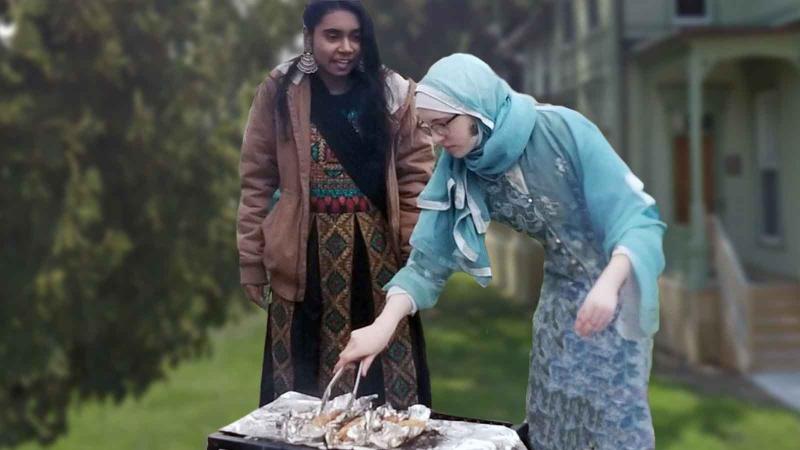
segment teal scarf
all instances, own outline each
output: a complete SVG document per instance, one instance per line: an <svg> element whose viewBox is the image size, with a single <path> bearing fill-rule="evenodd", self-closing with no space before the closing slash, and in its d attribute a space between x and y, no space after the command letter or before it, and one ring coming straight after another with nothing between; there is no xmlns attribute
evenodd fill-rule
<svg viewBox="0 0 800 450"><path fill-rule="evenodd" d="M460 106L465 111L474 111L492 122L483 129L483 138L479 146L462 159L454 158L443 151L430 181L418 199L418 204L422 211L411 239L413 248L442 265L470 273L483 286L488 285L491 275L488 253L485 244L485 235L490 219L485 197L478 183L479 178L495 179L508 171L519 159L530 139L537 116L534 98L516 92L485 63L476 57L466 54L455 54L438 60L419 83L419 90L430 88L447 97L450 102Z"/></svg>

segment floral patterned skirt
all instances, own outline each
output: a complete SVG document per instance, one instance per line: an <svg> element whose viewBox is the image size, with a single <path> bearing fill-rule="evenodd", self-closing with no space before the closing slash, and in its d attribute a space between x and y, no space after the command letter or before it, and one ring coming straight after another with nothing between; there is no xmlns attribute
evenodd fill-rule
<svg viewBox="0 0 800 450"><path fill-rule="evenodd" d="M613 323L604 330L588 338L579 337L573 329L578 309L590 290L587 283L558 276L547 276L533 321L533 339L530 364L527 400L527 418L530 444L534 450L647 450L655 449L655 440L648 400L648 381L651 367L652 339L628 340L619 335Z"/></svg>

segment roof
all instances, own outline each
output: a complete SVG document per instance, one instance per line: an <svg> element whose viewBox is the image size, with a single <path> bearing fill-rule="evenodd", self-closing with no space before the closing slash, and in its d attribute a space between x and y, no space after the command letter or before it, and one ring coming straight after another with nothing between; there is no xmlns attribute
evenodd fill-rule
<svg viewBox="0 0 800 450"><path fill-rule="evenodd" d="M655 39L648 39L634 46L631 52L637 55L656 53L666 48L671 48L676 45L685 44L695 39L713 37L728 38L755 37L773 35L779 35L794 32L800 32L800 19L780 26L695 26L682 28L677 31Z"/></svg>

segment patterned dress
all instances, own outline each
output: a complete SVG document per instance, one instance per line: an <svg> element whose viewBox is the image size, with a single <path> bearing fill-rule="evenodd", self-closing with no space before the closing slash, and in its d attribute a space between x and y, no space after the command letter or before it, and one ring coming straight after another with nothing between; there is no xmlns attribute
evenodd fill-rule
<svg viewBox="0 0 800 450"><path fill-rule="evenodd" d="M652 335L658 330L658 277L663 269L663 234L667 226L660 221L655 200L643 190L644 185L617 154L597 126L577 112L564 107L538 104L533 98L513 91L486 63L469 54L454 54L435 62L418 86L418 106L427 104L472 116L482 133L476 148L459 159L443 152L426 189L418 196L421 214L411 238L413 248L409 260L388 285L408 292L420 310L434 307L447 277L455 270L466 272L484 286L491 280L492 269L483 235L490 220L502 222L541 242L545 250L544 280L534 317L526 411L529 443L536 450L649 450L655 447L647 390L651 361ZM614 253L627 254L632 270L619 291L619 307L610 325L585 339L574 332L577 314Z"/></svg>
<svg viewBox="0 0 800 450"><path fill-rule="evenodd" d="M656 448L647 395L647 388L651 361L652 339L648 337L625 339L620 334L619 308L614 322L604 330L588 338L579 337L573 329L578 311L592 286L608 263L603 251L601 238L593 232L579 180L568 158L555 152L526 152L512 172L494 182L483 182L492 219L505 224L541 242L545 249L544 283L533 319L533 335L526 409L530 444L534 450L644 450Z"/></svg>
<svg viewBox="0 0 800 450"><path fill-rule="evenodd" d="M265 404L289 390L320 396L333 376L333 368L349 338L352 330L369 325L386 302L382 288L398 270L398 257L390 242L389 228L383 214L358 187L317 127L311 123L311 165L310 182L311 226L307 257L308 265L305 300L301 303L274 298L270 308L261 390L261 405ZM430 382L425 358L424 341L419 315L402 320L387 350L373 364L367 377L359 385L359 395L379 394L379 404L385 401L397 408L404 408L419 403L430 405ZM351 391L356 372L350 367L332 392L333 397ZM348 121L357 129L357 116L352 111L347 114Z"/></svg>

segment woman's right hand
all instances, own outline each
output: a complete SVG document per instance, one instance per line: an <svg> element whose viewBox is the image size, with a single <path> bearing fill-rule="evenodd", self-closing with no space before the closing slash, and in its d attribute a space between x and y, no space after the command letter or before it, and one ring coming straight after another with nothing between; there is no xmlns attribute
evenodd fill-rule
<svg viewBox="0 0 800 450"><path fill-rule="evenodd" d="M247 298L257 306L265 310L267 306L265 303L263 293L266 286L265 284L247 284L243 286L245 291Z"/></svg>
<svg viewBox="0 0 800 450"><path fill-rule="evenodd" d="M412 302L408 294L402 293L389 296L382 312L371 325L353 331L348 343L339 356L339 360L335 366L335 371L351 363L356 363L363 360L362 376L366 376L370 366L377 355L387 347L400 321L412 312Z"/></svg>
<svg viewBox="0 0 800 450"><path fill-rule="evenodd" d="M388 345L394 333L394 327L388 326L377 321L366 327L352 331L349 342L339 356L339 359L334 369L336 371L345 366L351 363L356 363L363 361L362 373L361 376L366 376L372 363L378 354L384 350Z"/></svg>

